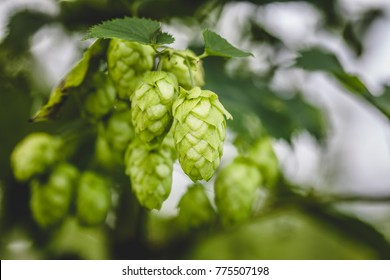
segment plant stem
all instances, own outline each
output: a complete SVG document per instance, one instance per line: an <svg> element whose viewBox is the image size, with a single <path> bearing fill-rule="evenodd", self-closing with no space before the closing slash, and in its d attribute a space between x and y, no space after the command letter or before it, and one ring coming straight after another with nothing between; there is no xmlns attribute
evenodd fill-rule
<svg viewBox="0 0 390 280"><path fill-rule="evenodd" d="M209 56L209 54L205 51L200 55L198 57L199 59L203 59Z"/></svg>

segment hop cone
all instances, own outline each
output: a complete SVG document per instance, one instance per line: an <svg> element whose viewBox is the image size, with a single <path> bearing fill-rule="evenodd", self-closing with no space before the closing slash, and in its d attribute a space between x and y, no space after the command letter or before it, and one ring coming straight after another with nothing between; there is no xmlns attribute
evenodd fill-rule
<svg viewBox="0 0 390 280"><path fill-rule="evenodd" d="M107 171L115 172L119 172L123 173L120 170L121 166L123 163L123 154L116 150L114 150L106 138L107 137L101 136L103 135L98 135L95 145L95 152L94 157L95 161L98 166L103 168Z"/></svg>
<svg viewBox="0 0 390 280"><path fill-rule="evenodd" d="M171 189L172 181L173 164L174 160L171 148L167 142L167 144L163 143L158 149L150 150L139 140L135 139L129 146L126 152L125 158L126 174L130 176L133 191L135 194L140 204L148 209L160 209L163 203L169 195Z"/></svg>
<svg viewBox="0 0 390 280"><path fill-rule="evenodd" d="M176 150L177 150L179 161L185 173L194 181L203 179L208 180L212 177L216 169L219 165L223 150L223 145L226 131L226 125L225 116L229 119L233 118L224 108L222 104L220 103L216 94L208 90L202 90L197 87L187 92L181 88L180 96L173 104L173 109L174 122L172 127Z"/></svg>
<svg viewBox="0 0 390 280"><path fill-rule="evenodd" d="M70 164L62 163L55 168L45 184L40 183L37 179L31 182L31 194L30 205L33 216L36 222L43 227L46 227L57 223L63 219L68 213L71 202L74 186L76 183L78 175L77 169Z"/></svg>
<svg viewBox="0 0 390 280"><path fill-rule="evenodd" d="M41 174L43 173L56 162L60 159L60 154L59 150L62 144L62 140L58 138L45 133L31 133L16 145L11 155L11 162L14 173L16 179L22 181L26 181L35 175Z"/></svg>
<svg viewBox="0 0 390 280"><path fill-rule="evenodd" d="M129 144L129 142L133 139L135 135L134 128L131 122L131 112L129 108L127 110L116 112L110 116L107 122L105 127L104 134L110 145L113 149L122 152L124 152Z"/></svg>
<svg viewBox="0 0 390 280"><path fill-rule="evenodd" d="M107 56L109 74L113 81L116 89L120 98L127 99L131 96L139 81L145 71L152 71L154 64L154 58L155 52L152 47L134 42L131 42L119 39L111 39L108 50L108 58Z"/></svg>
<svg viewBox="0 0 390 280"><path fill-rule="evenodd" d="M148 72L144 77L132 96L132 121L136 133L143 142L152 147L159 145L172 125L172 104L177 95L177 82L175 76L166 72L158 71L156 72Z"/></svg>
<svg viewBox="0 0 390 280"><path fill-rule="evenodd" d="M76 195L76 208L77 216L80 222L86 225L92 226L100 224L104 222L111 205L111 198L109 185L107 181L101 176L95 173L87 171L81 175Z"/></svg>
<svg viewBox="0 0 390 280"><path fill-rule="evenodd" d="M171 49L166 50L167 53L161 58L162 70L169 72L175 75L178 81L179 85L183 87L188 90L196 86L200 87L204 85L204 72L201 60L190 50L184 50L180 51Z"/></svg>
<svg viewBox="0 0 390 280"><path fill-rule="evenodd" d="M85 94L84 103L84 107L87 114L95 118L100 118L109 113L113 108L116 101L116 91L110 78L105 74L101 72L98 72L93 75L86 93Z"/></svg>
<svg viewBox="0 0 390 280"><path fill-rule="evenodd" d="M231 163L219 172L214 185L215 191L215 202L218 209L218 212L224 225L231 225L241 222L250 217L255 199L256 190L262 180L262 177L256 164L250 160L242 157L238 157Z"/></svg>
<svg viewBox="0 0 390 280"><path fill-rule="evenodd" d="M274 186L280 174L279 163L274 151L272 145L271 141L269 137L263 137L257 140L256 140L249 150L248 155L258 166L263 176L264 183L270 187Z"/></svg>
<svg viewBox="0 0 390 280"><path fill-rule="evenodd" d="M215 216L215 212L205 192L204 186L200 183L196 183L188 188L187 192L183 195L178 205L179 210L178 219L179 224L186 228L198 228L205 225L210 224L214 220Z"/></svg>

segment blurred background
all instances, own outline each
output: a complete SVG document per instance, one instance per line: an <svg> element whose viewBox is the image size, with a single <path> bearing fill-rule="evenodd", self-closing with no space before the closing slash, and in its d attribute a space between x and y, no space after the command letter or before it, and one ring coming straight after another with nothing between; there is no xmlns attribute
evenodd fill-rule
<svg viewBox="0 0 390 280"><path fill-rule="evenodd" d="M381 106L390 107L390 0L224 1L190 1L168 0L155 1L71 0L0 0L0 258L6 259L390 259L390 134L389 117L370 102L349 90L329 70L336 57L346 73L353 73ZM176 206L190 181L175 163L173 190L160 212L145 213L146 217L131 212L131 207L120 195L115 211L109 215L105 224L98 227L83 227L70 217L58 228L47 230L40 229L33 220L29 208L30 191L27 185L16 182L10 166L10 153L20 140L32 131L43 131L55 134L69 124L72 101L58 120L39 123L28 123L29 119L47 100L51 90L81 56L92 41L81 41L88 28L104 20L133 15L160 20L163 24L163 30L172 33L176 39L173 47L180 49L190 48L198 54L203 53L201 31L205 28L213 29L238 47L253 53L255 57L228 60L209 58L205 59L206 87L218 93L222 102L236 119L228 124L229 131L222 166L230 162L238 152L232 142L238 136L252 133L251 121L253 116L261 121L263 127L271 137L284 177L295 187L299 199L286 202L280 201L281 206L262 211L247 223L227 229L212 226L202 230L181 232L172 225L177 210ZM259 208L267 192L260 191ZM213 190L209 182L208 189L211 199Z"/></svg>

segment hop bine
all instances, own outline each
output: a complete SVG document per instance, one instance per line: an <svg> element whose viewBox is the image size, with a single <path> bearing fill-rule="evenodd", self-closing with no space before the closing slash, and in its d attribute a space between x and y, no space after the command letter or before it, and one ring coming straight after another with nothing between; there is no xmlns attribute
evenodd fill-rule
<svg viewBox="0 0 390 280"><path fill-rule="evenodd" d="M155 147L159 145L171 127L172 121L172 104L178 93L178 87L176 79L173 75L162 71L158 71L154 72L148 72L143 78L141 82L135 91L131 99L132 122L136 133L145 144L151 147Z"/></svg>
<svg viewBox="0 0 390 280"><path fill-rule="evenodd" d="M120 98L128 100L134 91L140 79L146 71L150 71L153 69L155 52L151 46L145 45L139 43L126 41L119 39L111 39L108 50L108 55L107 59L108 65L108 71Z"/></svg>
<svg viewBox="0 0 390 280"><path fill-rule="evenodd" d="M225 117L232 120L232 117L218 100L218 96L214 93L208 90L201 90L198 86L187 92L187 91L181 88L179 97L175 101L172 108L174 119L172 127L175 144L179 160L183 170L194 182L201 179L208 180L212 177L216 169L219 165L223 150L223 146L226 133L226 122Z"/></svg>

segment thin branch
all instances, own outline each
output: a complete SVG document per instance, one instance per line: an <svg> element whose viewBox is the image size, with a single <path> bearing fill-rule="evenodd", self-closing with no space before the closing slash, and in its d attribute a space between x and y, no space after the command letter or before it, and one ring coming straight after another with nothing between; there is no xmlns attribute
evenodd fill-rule
<svg viewBox="0 0 390 280"><path fill-rule="evenodd" d="M381 195L383 196L373 195L345 194L342 194L338 195L333 195L323 196L325 197L319 200L326 204L343 203L390 203L390 195Z"/></svg>

